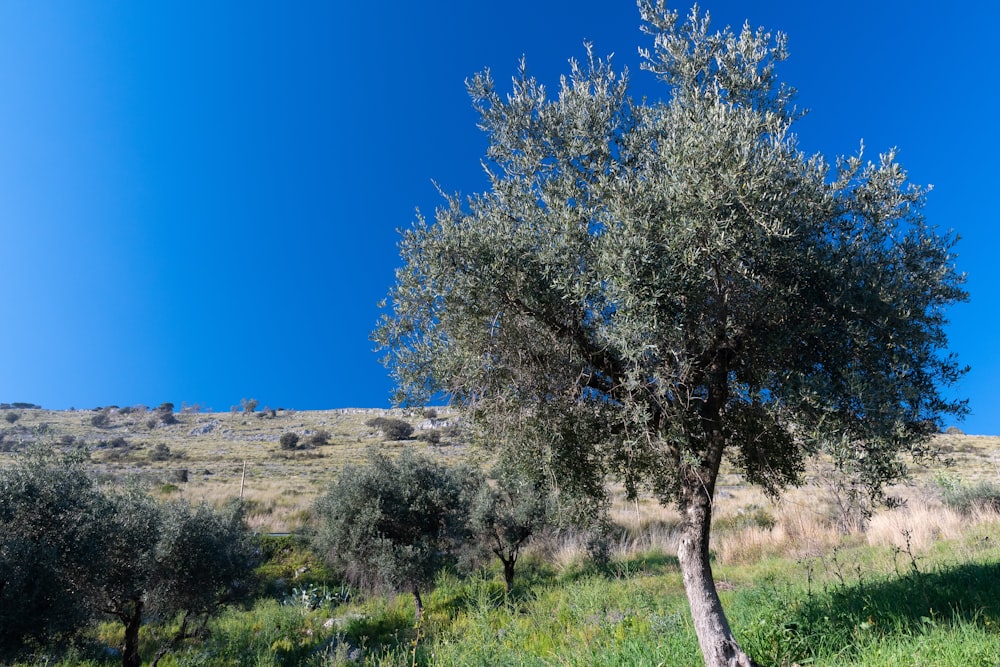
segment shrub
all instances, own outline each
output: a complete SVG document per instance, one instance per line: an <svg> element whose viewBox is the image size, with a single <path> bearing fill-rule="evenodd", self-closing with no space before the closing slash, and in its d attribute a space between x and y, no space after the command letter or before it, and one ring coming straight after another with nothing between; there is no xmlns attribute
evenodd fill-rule
<svg viewBox="0 0 1000 667"><path fill-rule="evenodd" d="M157 407L156 412L157 417L163 424L168 425L174 424L178 421L173 411L174 406L171 402L166 402Z"/></svg>
<svg viewBox="0 0 1000 667"><path fill-rule="evenodd" d="M281 435L279 440L280 448L284 450L293 450L298 449L299 438L298 434L291 432L286 432Z"/></svg>
<svg viewBox="0 0 1000 667"><path fill-rule="evenodd" d="M439 567L456 560L459 548L469 534L466 520L471 483L477 478L465 470L450 470L406 448L396 462L370 449L365 466L347 466L325 495L317 501L316 510L319 525L316 544L331 564L341 569L350 581L358 586L406 591L413 593L418 620L422 612L420 589L431 584Z"/></svg>
<svg viewBox="0 0 1000 667"><path fill-rule="evenodd" d="M165 461L171 459L171 450L165 443L158 443L151 448L149 456L152 461Z"/></svg>
<svg viewBox="0 0 1000 667"><path fill-rule="evenodd" d="M421 431L416 437L417 440L431 444L439 444L441 441L441 431L437 429L431 429L429 430Z"/></svg>
<svg viewBox="0 0 1000 667"><path fill-rule="evenodd" d="M395 441L408 439L412 434L414 429L409 423L396 418L376 417L365 422L366 425L379 431L385 440Z"/></svg>
<svg viewBox="0 0 1000 667"><path fill-rule="evenodd" d="M102 410L91 417L90 421L91 425L97 428L105 428L109 426L111 422L111 420L107 410Z"/></svg>
<svg viewBox="0 0 1000 667"><path fill-rule="evenodd" d="M11 424L15 423L20 418L20 414L15 412L7 412L4 417L7 422Z"/></svg>
<svg viewBox="0 0 1000 667"><path fill-rule="evenodd" d="M971 514L978 510L990 510L1000 512L1000 485L989 481L982 481L970 486L964 485L956 481L940 480L942 502L948 508L963 514Z"/></svg>
<svg viewBox="0 0 1000 667"><path fill-rule="evenodd" d="M331 436L326 430L321 429L310 435L307 441L310 447L319 447L327 445L329 443Z"/></svg>

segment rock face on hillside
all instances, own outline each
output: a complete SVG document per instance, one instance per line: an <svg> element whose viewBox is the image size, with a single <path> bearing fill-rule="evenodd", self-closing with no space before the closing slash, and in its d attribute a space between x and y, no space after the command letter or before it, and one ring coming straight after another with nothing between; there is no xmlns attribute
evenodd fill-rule
<svg viewBox="0 0 1000 667"><path fill-rule="evenodd" d="M453 419L431 418L418 423L416 428L419 430L428 430L449 428L455 423Z"/></svg>
<svg viewBox="0 0 1000 667"><path fill-rule="evenodd" d="M212 432L221 422L217 419L201 424L191 429L188 433L189 436L193 436L206 435Z"/></svg>

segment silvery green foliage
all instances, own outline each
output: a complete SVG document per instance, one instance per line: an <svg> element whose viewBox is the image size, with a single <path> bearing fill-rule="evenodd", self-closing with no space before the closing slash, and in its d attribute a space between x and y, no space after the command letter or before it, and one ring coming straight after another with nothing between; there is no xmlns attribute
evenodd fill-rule
<svg viewBox="0 0 1000 667"><path fill-rule="evenodd" d="M343 570L352 583L367 588L417 592L433 582L434 576L442 566L455 561L461 543L467 536L466 516L471 489L479 485L476 476L461 468L451 469L405 448L396 461L371 449L363 466L347 466L337 480L315 504L318 522L316 544L331 564Z"/></svg>
<svg viewBox="0 0 1000 667"><path fill-rule="evenodd" d="M185 503L160 505L136 484L99 486L80 453L59 454L34 449L0 472L0 655L14 655L31 642L54 649L94 618L114 616L127 627L122 664L139 664L139 629L148 610L169 618L182 611L187 619L203 618L247 591L258 549L237 508L220 511L201 504L195 508Z"/></svg>
<svg viewBox="0 0 1000 667"><path fill-rule="evenodd" d="M511 461L501 461L491 472L491 478L482 484L476 493L471 504L469 520L471 528L482 548L499 558L502 564L506 591L511 592L516 563L528 541L548 525L556 523L549 486L543 476Z"/></svg>
<svg viewBox="0 0 1000 667"><path fill-rule="evenodd" d="M102 505L99 489L84 468L84 457L78 453L61 455L35 448L19 457L12 466L0 470L0 657L11 657L33 643L41 645L70 638L92 617L90 611L83 602L93 578L93 562L101 556L101 530L94 520Z"/></svg>
<svg viewBox="0 0 1000 667"><path fill-rule="evenodd" d="M956 238L936 231L921 215L926 190L909 183L892 150L870 163L860 153L828 163L822 155L803 155L791 130L800 113L792 104L793 91L776 80L775 65L786 57L784 37L753 30L708 32L708 20L695 9L687 21L648 0L639 3L654 48L644 52L645 68L663 80L670 95L664 103L635 102L628 95L628 75L588 52L551 93L521 66L509 93L502 95L488 70L466 82L490 144L484 163L491 187L466 199L448 196L432 222L420 216L399 243L403 261L375 338L400 389L399 402L420 403L440 391L473 408L479 424L493 438L536 451L538 461L595 493L606 470L616 471L632 490L646 485L664 499L682 501L693 485L712 489L723 455L729 455L752 480L773 493L799 479L805 456L826 449L874 490L901 471L897 454L925 440L944 414L962 414L965 404L946 400L941 391L964 372L945 352L945 310L966 296L950 250Z"/></svg>

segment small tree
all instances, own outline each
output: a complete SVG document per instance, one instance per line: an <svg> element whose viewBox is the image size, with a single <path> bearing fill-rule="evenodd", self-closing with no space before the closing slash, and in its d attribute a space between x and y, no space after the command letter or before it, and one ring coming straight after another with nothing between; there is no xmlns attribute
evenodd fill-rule
<svg viewBox="0 0 1000 667"><path fill-rule="evenodd" d="M549 489L539 475L529 475L509 464L501 464L495 468L489 480L485 480L474 499L470 515L470 525L473 532L488 550L497 556L502 564L505 587L508 594L512 589L516 563L524 545L548 523L549 513Z"/></svg>
<svg viewBox="0 0 1000 667"><path fill-rule="evenodd" d="M247 415L252 414L256 410L258 403L257 399L251 398L249 399L243 398L240 403L242 410L243 414Z"/></svg>
<svg viewBox="0 0 1000 667"><path fill-rule="evenodd" d="M121 488L117 488L104 499L102 541L103 554L93 563L97 570L92 593L94 606L98 612L113 616L122 622L125 631L122 649L122 667L140 667L142 662L139 652L139 634L148 601L148 591L156 564L156 552L161 520L160 509L153 499L132 484Z"/></svg>
<svg viewBox="0 0 1000 667"><path fill-rule="evenodd" d="M317 545L331 564L343 570L350 580L358 586L411 592L418 622L422 614L421 590L427 587L440 567L455 560L460 543L468 534L466 524L469 485L476 477L465 471L453 471L407 449L395 461L371 449L364 466L348 466L316 505L318 522Z"/></svg>
<svg viewBox="0 0 1000 667"><path fill-rule="evenodd" d="M248 590L257 549L237 507L221 512L204 505L195 508L183 503L161 506L134 484L98 487L79 454L59 455L33 451L0 473L0 656L14 656L26 643L49 644L71 637L83 624L99 615L110 615L120 620L126 629L121 658L124 667L140 667L139 631L148 610L165 617L183 614L179 633L162 649L161 654L177 641L190 635L190 621L201 620L194 631L203 630L207 618L219 605L232 601Z"/></svg>
<svg viewBox="0 0 1000 667"><path fill-rule="evenodd" d="M149 609L161 615L182 614L178 632L157 653L152 666L182 639L203 634L210 617L222 606L240 601L252 590L253 568L259 559L259 544L245 524L240 506L235 503L220 511L203 504L192 507L183 501L165 506L162 515L160 533L155 554L155 565L150 582Z"/></svg>
<svg viewBox="0 0 1000 667"><path fill-rule="evenodd" d="M220 605L235 601L249 591L257 548L237 506L221 512L203 504L193 508L185 501L159 506L146 494L133 486L120 489L109 495L104 513L104 556L99 562L95 599L100 611L118 618L126 628L121 660L123 667L140 667L139 630L148 611L167 617L182 614L180 629L158 652L156 661L179 641L203 631L208 618Z"/></svg>

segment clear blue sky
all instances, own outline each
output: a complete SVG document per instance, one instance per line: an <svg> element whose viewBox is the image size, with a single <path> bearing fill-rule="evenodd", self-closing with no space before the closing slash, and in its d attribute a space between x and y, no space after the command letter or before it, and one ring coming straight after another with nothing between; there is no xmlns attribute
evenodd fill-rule
<svg viewBox="0 0 1000 667"><path fill-rule="evenodd" d="M291 3L235 2L7 2L0 5L0 274L3 290L0 335L0 402L27 401L53 408L188 402L225 410L247 396L275 408L387 407L391 385L368 339L398 261L395 230L412 222L416 206L429 213L441 202L432 183L468 194L486 187L478 162L486 147L462 81L487 65L505 83L525 53L530 71L552 86L586 39L631 71L635 96L662 97L664 90L638 67L637 46L646 44L633 2L539 0L360 3L332 1ZM998 209L993 202L999 178L997 3L980 3L975 11L923 0L825 3L720 1L704 3L717 25L750 23L789 33L791 58L780 71L811 112L797 127L803 149L833 155L854 152L863 138L871 156L895 145L914 182L935 184L926 212L934 224L960 232L959 267L968 273L972 300L951 312L951 346L973 369L959 388L974 412L962 427L969 433L1000 434L1000 289Z"/></svg>

